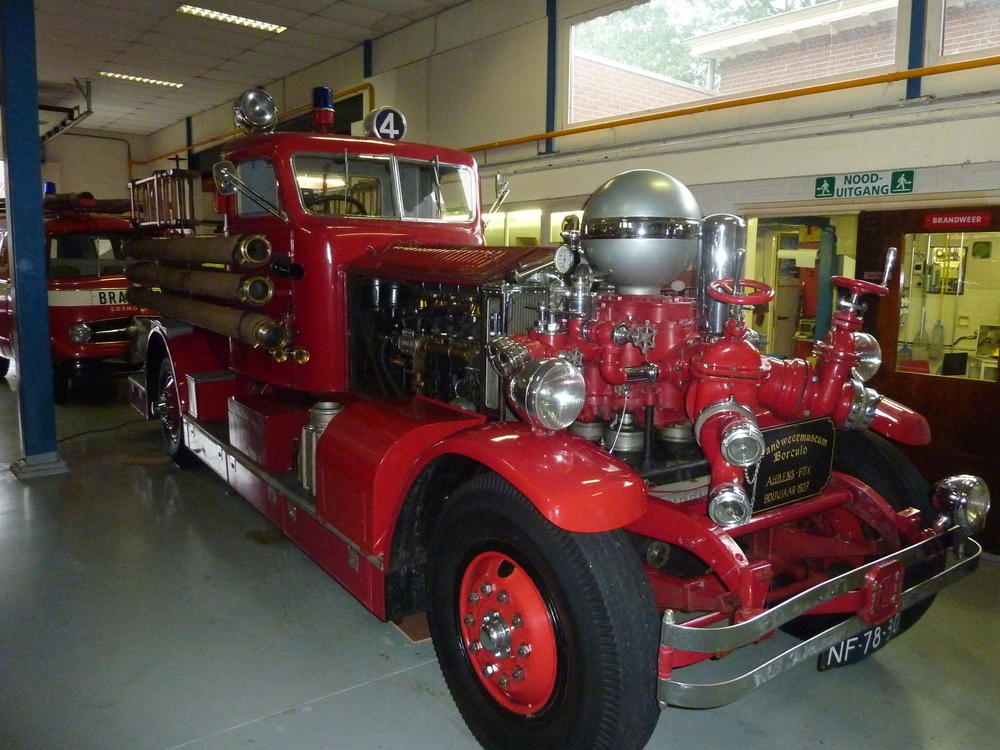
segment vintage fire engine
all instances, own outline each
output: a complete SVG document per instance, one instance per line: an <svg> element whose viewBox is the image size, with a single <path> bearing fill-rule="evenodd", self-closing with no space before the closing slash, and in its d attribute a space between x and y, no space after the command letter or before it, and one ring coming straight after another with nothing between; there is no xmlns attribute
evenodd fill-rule
<svg viewBox="0 0 1000 750"><path fill-rule="evenodd" d="M130 304L124 297L129 284L124 275L125 260L121 250L125 240L136 233L128 214L129 200L96 199L88 193L48 195L44 200L46 259L48 266L48 296L54 395L57 404L67 401L72 381L83 382L92 386L106 381L115 374L140 369L143 359L134 346L142 319L153 314ZM10 294L11 266L7 242L0 241L0 376L5 375L13 355L13 308ZM6 235L4 220L0 217L0 240Z"/></svg>
<svg viewBox="0 0 1000 750"><path fill-rule="evenodd" d="M741 311L771 298L766 284L739 280L745 227L735 215L704 216L684 185L659 171L628 171L599 186L561 247L484 247L475 162L465 153L402 142L301 133L254 133L227 144L215 173L226 232L219 236L134 241L131 302L163 313L150 334L146 372L132 381L132 403L161 424L167 449L177 462L204 461L382 620L426 612L443 674L472 733L486 748L640 748L647 742L663 706L709 707L725 704L810 656L826 669L866 657L918 620L939 589L977 567L979 547L970 537L989 511L984 482L967 474L945 478L933 490L888 440L923 444L931 438L924 418L864 385L881 362L878 343L861 330L865 296L885 294L891 254L883 283L834 277L842 293L829 335L815 346L815 361L762 356ZM723 683L687 682L682 668L766 639L780 627L804 640ZM274 119L268 96L258 91L239 100L238 118L263 125ZM696 264L695 289L677 280ZM316 122L328 125L328 108L319 107Z"/></svg>

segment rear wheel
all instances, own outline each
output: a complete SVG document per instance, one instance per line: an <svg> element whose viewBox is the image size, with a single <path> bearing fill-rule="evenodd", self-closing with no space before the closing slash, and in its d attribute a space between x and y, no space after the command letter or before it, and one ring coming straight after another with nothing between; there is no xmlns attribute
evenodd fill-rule
<svg viewBox="0 0 1000 750"><path fill-rule="evenodd" d="M60 405L64 405L68 402L72 383L71 377L59 366L53 367L53 399L55 404Z"/></svg>
<svg viewBox="0 0 1000 750"><path fill-rule="evenodd" d="M10 360L4 357L0 357L0 377L5 377L9 371L10 365Z"/></svg>
<svg viewBox="0 0 1000 750"><path fill-rule="evenodd" d="M196 457L185 444L181 407L176 380L169 358L165 358L161 364L159 373L156 410L161 422L162 434L165 450L179 467L188 467L196 465L198 461Z"/></svg>
<svg viewBox="0 0 1000 750"><path fill-rule="evenodd" d="M429 556L428 609L433 642L448 686L469 728L485 748L551 748L633 750L643 747L654 729L659 713L655 698L658 619L649 585L623 532L571 533L550 524L521 493L495 474L485 474L466 483L446 502L432 536Z"/></svg>

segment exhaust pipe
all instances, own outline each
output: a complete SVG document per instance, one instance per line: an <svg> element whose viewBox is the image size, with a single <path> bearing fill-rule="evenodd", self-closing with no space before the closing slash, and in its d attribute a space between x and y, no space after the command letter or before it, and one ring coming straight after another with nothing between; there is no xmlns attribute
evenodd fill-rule
<svg viewBox="0 0 1000 750"><path fill-rule="evenodd" d="M274 288L271 280L259 275L239 275L221 271L193 270L165 267L149 262L142 262L126 269L126 276L133 282L141 285L159 287L253 305L263 305L273 297Z"/></svg>
<svg viewBox="0 0 1000 750"><path fill-rule="evenodd" d="M125 293L130 304L156 311L160 313L238 340L251 346L263 348L270 351L283 348L291 342L284 325L259 312L239 310L202 301L185 298L170 293L156 292L140 287L133 287Z"/></svg>
<svg viewBox="0 0 1000 750"><path fill-rule="evenodd" d="M702 232L699 261L698 285L696 292L696 318L698 330L701 335L710 338L721 336L725 325L730 316L730 305L714 300L708 296L708 287L711 282L721 279L733 279L738 280L742 277L746 252L746 224L742 218L728 214L712 214L702 219Z"/></svg>
<svg viewBox="0 0 1000 750"><path fill-rule="evenodd" d="M220 235L188 236L161 238L145 238L133 239L126 242L123 249L126 256L131 259L148 261L161 260L182 262L209 263L255 267L267 263L271 257L271 243L262 235L246 234L233 237Z"/></svg>

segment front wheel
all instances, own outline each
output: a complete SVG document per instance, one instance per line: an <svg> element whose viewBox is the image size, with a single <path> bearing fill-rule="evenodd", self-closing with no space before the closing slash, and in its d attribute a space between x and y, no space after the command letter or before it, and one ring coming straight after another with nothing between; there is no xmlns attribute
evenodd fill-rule
<svg viewBox="0 0 1000 750"><path fill-rule="evenodd" d="M177 465L183 467L190 467L198 464L198 459L185 444L184 437L181 405L175 376L169 357L162 361L159 372L156 411L161 423L163 441L165 450Z"/></svg>
<svg viewBox="0 0 1000 750"><path fill-rule="evenodd" d="M896 512L913 506L921 512L924 527L933 521L930 485L902 452L886 439L871 432L847 432L837 434L833 463L835 470L860 480L879 493ZM828 534L858 539L870 538L871 533L858 518L839 508L824 513L820 518L834 521L829 525ZM800 638L809 638L845 619L843 615L806 615L785 625L782 629ZM904 588L909 588L935 575L945 567L943 555L909 566L905 573ZM918 602L902 612L899 634L912 627L930 607L934 600L933 596ZM841 564L831 574L843 572L846 568Z"/></svg>
<svg viewBox="0 0 1000 750"><path fill-rule="evenodd" d="M637 750L645 745L660 714L655 700L658 618L649 585L623 532L571 533L548 522L521 493L496 474L484 474L466 483L449 498L437 521L429 549L428 606L432 637L445 679L460 711L474 736L488 750L523 748Z"/></svg>

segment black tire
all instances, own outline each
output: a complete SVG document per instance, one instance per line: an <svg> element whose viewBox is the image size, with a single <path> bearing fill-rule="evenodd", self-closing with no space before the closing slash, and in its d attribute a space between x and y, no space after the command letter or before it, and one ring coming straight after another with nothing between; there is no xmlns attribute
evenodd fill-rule
<svg viewBox="0 0 1000 750"><path fill-rule="evenodd" d="M175 464L184 468L193 467L200 462L185 444L184 438L181 406L174 373L169 358L165 358L161 363L158 378L156 410L161 423L164 448Z"/></svg>
<svg viewBox="0 0 1000 750"><path fill-rule="evenodd" d="M874 489L897 511L912 507L922 512L923 527L931 524L934 518L931 503L931 487L917 469L901 451L880 435L869 432L838 432L833 462L833 470L855 477ZM835 615L805 616L786 625L783 630L801 638L808 638L844 619ZM908 588L940 572L944 566L944 559L940 556L925 563L908 567L904 579L904 588ZM932 596L903 611L900 621L900 633L913 626L923 615L935 600Z"/></svg>
<svg viewBox="0 0 1000 750"><path fill-rule="evenodd" d="M649 586L624 532L571 533L548 522L521 493L496 474L484 474L465 483L449 498L438 519L430 543L427 584L429 621L435 649L450 691L471 732L487 750L536 748L578 750L637 750L645 745L658 719L656 676L658 617ZM498 671L488 676L482 671L492 664ZM481 588L487 581L496 581L495 590ZM531 647L526 657L520 650L526 642Z"/></svg>
<svg viewBox="0 0 1000 750"><path fill-rule="evenodd" d="M10 360L4 357L0 357L0 378L4 377L8 374L10 366Z"/></svg>
<svg viewBox="0 0 1000 750"><path fill-rule="evenodd" d="M53 400L56 405L64 405L68 402L71 388L72 380L69 376L58 367L53 368Z"/></svg>

